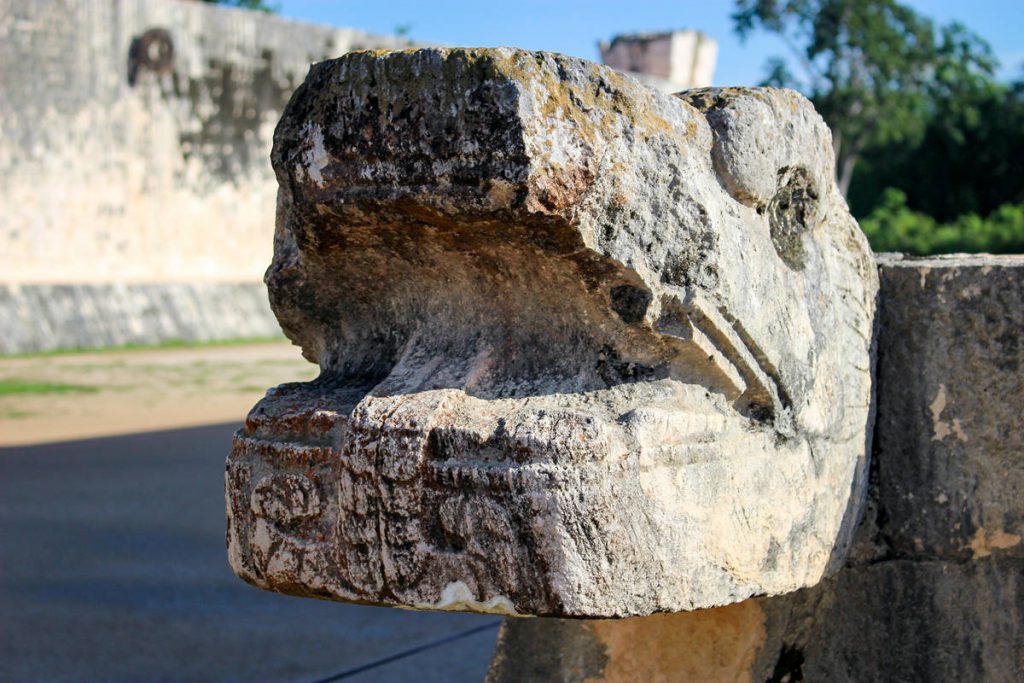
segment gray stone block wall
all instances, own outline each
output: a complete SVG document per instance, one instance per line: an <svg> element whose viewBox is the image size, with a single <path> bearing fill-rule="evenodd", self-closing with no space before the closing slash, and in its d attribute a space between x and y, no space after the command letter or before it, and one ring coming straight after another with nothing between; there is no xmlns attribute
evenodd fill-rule
<svg viewBox="0 0 1024 683"><path fill-rule="evenodd" d="M115 347L127 344L155 344L172 340L201 341L280 336L281 331L269 305L265 284L253 283L46 285L0 285L0 355L66 349Z"/></svg>
<svg viewBox="0 0 1024 683"><path fill-rule="evenodd" d="M406 40L347 29L303 23L264 13L177 0L0 0L0 221L0 282L257 281L270 261L277 185L269 161L272 134L281 112L311 64L355 49L406 46Z"/></svg>
<svg viewBox="0 0 1024 683"><path fill-rule="evenodd" d="M756 599L712 610L617 621L508 620L503 627L490 674L490 681L620 681L624 680L821 681L832 683L986 681L1000 683L1024 679L1024 418L1024 256L981 256L908 259L883 254L880 258L876 423L868 509L845 567L818 585L783 596Z"/></svg>

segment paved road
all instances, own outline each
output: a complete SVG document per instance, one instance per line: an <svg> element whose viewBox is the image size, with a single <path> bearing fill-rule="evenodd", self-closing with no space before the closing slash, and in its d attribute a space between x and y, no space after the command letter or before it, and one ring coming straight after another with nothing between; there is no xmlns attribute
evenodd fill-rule
<svg viewBox="0 0 1024 683"><path fill-rule="evenodd" d="M234 424L0 450L0 681L319 681L369 665L367 670L335 679L351 683L398 681L480 681L484 676L496 633L497 618L481 615L421 613L315 601L272 594L252 588L235 578L227 565L224 551L223 466ZM480 630L386 664L372 664L412 648L444 640L475 628Z"/></svg>

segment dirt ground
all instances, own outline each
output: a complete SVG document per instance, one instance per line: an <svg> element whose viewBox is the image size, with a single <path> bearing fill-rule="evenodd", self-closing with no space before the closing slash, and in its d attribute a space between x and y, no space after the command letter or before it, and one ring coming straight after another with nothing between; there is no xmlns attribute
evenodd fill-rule
<svg viewBox="0 0 1024 683"><path fill-rule="evenodd" d="M111 351L0 359L0 446L21 445L141 432L242 420L269 387L286 382L310 380L317 375L317 368L303 359L297 347L285 342L170 349Z"/></svg>

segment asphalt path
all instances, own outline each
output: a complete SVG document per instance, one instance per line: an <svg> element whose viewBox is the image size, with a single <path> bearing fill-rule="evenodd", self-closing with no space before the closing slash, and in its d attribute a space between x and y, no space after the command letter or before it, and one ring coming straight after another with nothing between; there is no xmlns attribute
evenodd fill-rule
<svg viewBox="0 0 1024 683"><path fill-rule="evenodd" d="M274 594L250 587L234 576L226 562L223 490L223 468L234 424L31 446L0 449L0 681L342 681L354 683L401 681L482 681L495 642L497 620L494 616L416 612L323 602Z"/></svg>

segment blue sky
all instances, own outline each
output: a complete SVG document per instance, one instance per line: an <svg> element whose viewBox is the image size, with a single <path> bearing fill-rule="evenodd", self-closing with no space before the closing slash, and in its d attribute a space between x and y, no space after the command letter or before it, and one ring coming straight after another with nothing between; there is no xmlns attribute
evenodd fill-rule
<svg viewBox="0 0 1024 683"><path fill-rule="evenodd" d="M394 33L396 26L411 25L411 38L461 46L488 46L507 45L560 52L598 61L597 41L625 32L679 28L698 28L719 41L719 54L714 81L720 85L753 85L763 78L766 57L786 54L785 46L771 36L755 36L742 43L733 35L730 17L734 4L727 0L590 1L520 0L513 2L450 0L378 0L279 0L282 15L290 18L357 28L378 33ZM942 24L957 19L988 40L1003 65L999 75L1005 79L1024 76L1024 0L904 0L909 4Z"/></svg>

